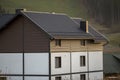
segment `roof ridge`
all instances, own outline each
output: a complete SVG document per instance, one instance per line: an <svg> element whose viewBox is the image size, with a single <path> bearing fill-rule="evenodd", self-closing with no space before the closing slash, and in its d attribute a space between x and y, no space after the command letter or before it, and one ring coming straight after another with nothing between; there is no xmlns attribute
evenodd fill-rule
<svg viewBox="0 0 120 80"><path fill-rule="evenodd" d="M33 11L21 11L24 13L28 12L31 13L35 13L48 14L59 15L63 15L67 16L67 14L63 13L57 13L53 12L55 13L45 12Z"/></svg>

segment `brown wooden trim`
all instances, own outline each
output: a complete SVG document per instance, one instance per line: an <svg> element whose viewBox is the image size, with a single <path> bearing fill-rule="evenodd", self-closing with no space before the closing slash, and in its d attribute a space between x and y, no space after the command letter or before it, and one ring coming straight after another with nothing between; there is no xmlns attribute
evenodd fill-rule
<svg viewBox="0 0 120 80"><path fill-rule="evenodd" d="M23 74L25 75L21 74L0 74L0 76L49 76L47 77L52 76L67 75L77 74L88 73L92 73L99 72L103 72L103 70L97 70L95 71L90 71L78 72L70 73L66 73L62 74L64 73L60 74L53 74L51 75L47 74L49 75L41 74Z"/></svg>
<svg viewBox="0 0 120 80"><path fill-rule="evenodd" d="M60 51L51 51L52 54L56 53L60 53L69 52L86 52L88 51L86 50L84 51L62 51L64 52ZM104 52L101 50L92 50L87 52L93 52L101 51Z"/></svg>
<svg viewBox="0 0 120 80"><path fill-rule="evenodd" d="M66 73L62 74L64 73L60 74L53 74L50 76L54 76L65 75L69 75L76 74L89 73L102 72L104 71L102 70L98 70L94 71L90 71L78 72L70 73Z"/></svg>
<svg viewBox="0 0 120 80"><path fill-rule="evenodd" d="M39 74L24 74L26 75L20 74L0 74L0 76L48 76L49 78L49 75L41 74L37 75Z"/></svg>
<svg viewBox="0 0 120 80"><path fill-rule="evenodd" d="M17 52L19 53L15 52L0 52L0 54L23 54L23 52ZM27 52L29 53L24 53L26 54L31 53L29 54L36 53L41 53L48 54L48 52Z"/></svg>
<svg viewBox="0 0 120 80"><path fill-rule="evenodd" d="M49 80L51 80L51 57L50 46L50 41L52 40L49 40Z"/></svg>

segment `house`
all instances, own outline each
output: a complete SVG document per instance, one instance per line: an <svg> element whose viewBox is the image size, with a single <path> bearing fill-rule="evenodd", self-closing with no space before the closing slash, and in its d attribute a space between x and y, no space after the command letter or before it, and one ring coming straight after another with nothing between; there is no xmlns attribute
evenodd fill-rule
<svg viewBox="0 0 120 80"><path fill-rule="evenodd" d="M113 80L113 79L120 80L120 54L118 53L110 53L112 54L105 53L103 57L104 61L104 66L103 64L104 68L104 75L106 79Z"/></svg>
<svg viewBox="0 0 120 80"><path fill-rule="evenodd" d="M39 12L27 11L24 9L17 9L16 14L12 15L14 14L7 15L0 18L1 23L0 30L0 75L3 76L7 77L7 80L102 80L103 78L103 47L108 41L106 38L92 27L88 25L88 21L83 20L79 18L72 18L64 14L41 13ZM7 17L8 16L8 18L4 18Z"/></svg>

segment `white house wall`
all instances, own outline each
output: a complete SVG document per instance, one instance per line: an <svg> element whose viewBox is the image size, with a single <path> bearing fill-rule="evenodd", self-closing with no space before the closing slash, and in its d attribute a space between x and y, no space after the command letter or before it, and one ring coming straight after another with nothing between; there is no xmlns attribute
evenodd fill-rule
<svg viewBox="0 0 120 80"><path fill-rule="evenodd" d="M63 79L60 80L71 80L70 77L70 75L61 75L59 76ZM60 77L58 76L53 76L52 75L51 80L55 80L55 77Z"/></svg>
<svg viewBox="0 0 120 80"><path fill-rule="evenodd" d="M22 53L0 53L0 74L22 74L22 70L23 72L22 67L23 67L22 62L23 61L22 58Z"/></svg>
<svg viewBox="0 0 120 80"><path fill-rule="evenodd" d="M72 80L81 80L80 77L81 74L85 74L86 76L86 80L88 80L88 73L82 73L80 74L72 74Z"/></svg>
<svg viewBox="0 0 120 80"><path fill-rule="evenodd" d="M89 80L103 80L103 72L95 72L93 73L89 73Z"/></svg>
<svg viewBox="0 0 120 80"><path fill-rule="evenodd" d="M49 73L49 53L25 53L25 74L31 74L36 75L37 74L42 75L40 74L44 75L48 75Z"/></svg>
<svg viewBox="0 0 120 80"><path fill-rule="evenodd" d="M103 52L101 51L97 51L93 52L89 52L89 71L103 70Z"/></svg>
<svg viewBox="0 0 120 80"><path fill-rule="evenodd" d="M41 77L35 76L27 76L26 75L25 80L49 80L49 77L45 77L39 76Z"/></svg>
<svg viewBox="0 0 120 80"><path fill-rule="evenodd" d="M73 73L78 72L84 72L88 71L87 68L88 61L87 60L87 52L72 52L71 55L72 59L71 57L72 65L71 64L72 68L72 71ZM82 67L80 65L80 56L85 56L86 60L86 66Z"/></svg>
<svg viewBox="0 0 120 80"><path fill-rule="evenodd" d="M68 52L60 52L58 53L51 53L51 74L59 74L70 73L70 53ZM61 57L61 68L55 68L55 57Z"/></svg>
<svg viewBox="0 0 120 80"><path fill-rule="evenodd" d="M7 80L23 80L23 77L21 76L6 76L7 78Z"/></svg>

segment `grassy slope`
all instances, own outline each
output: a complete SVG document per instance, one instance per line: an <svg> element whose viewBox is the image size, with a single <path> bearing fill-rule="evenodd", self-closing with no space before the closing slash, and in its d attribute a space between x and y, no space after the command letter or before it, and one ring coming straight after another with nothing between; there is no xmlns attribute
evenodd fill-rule
<svg viewBox="0 0 120 80"><path fill-rule="evenodd" d="M25 9L33 11L48 12L64 13L65 13L69 15L70 16L75 17L79 17L89 20L90 23L96 28L107 36L110 40L110 44L107 46L106 47L107 50L111 50L114 49L114 51L115 52L117 51L118 52L120 51L118 50L118 51L116 50L120 48L119 47L120 41L120 33L112 33L106 34L106 31L107 32L111 31L110 29L106 28L101 25L100 25L93 21L95 20L91 19L90 19L86 13L87 13L85 8L81 2L79 1L81 0L0 0L0 4L12 13L14 12L16 8L27 8ZM113 52L113 51L110 51L112 52Z"/></svg>

